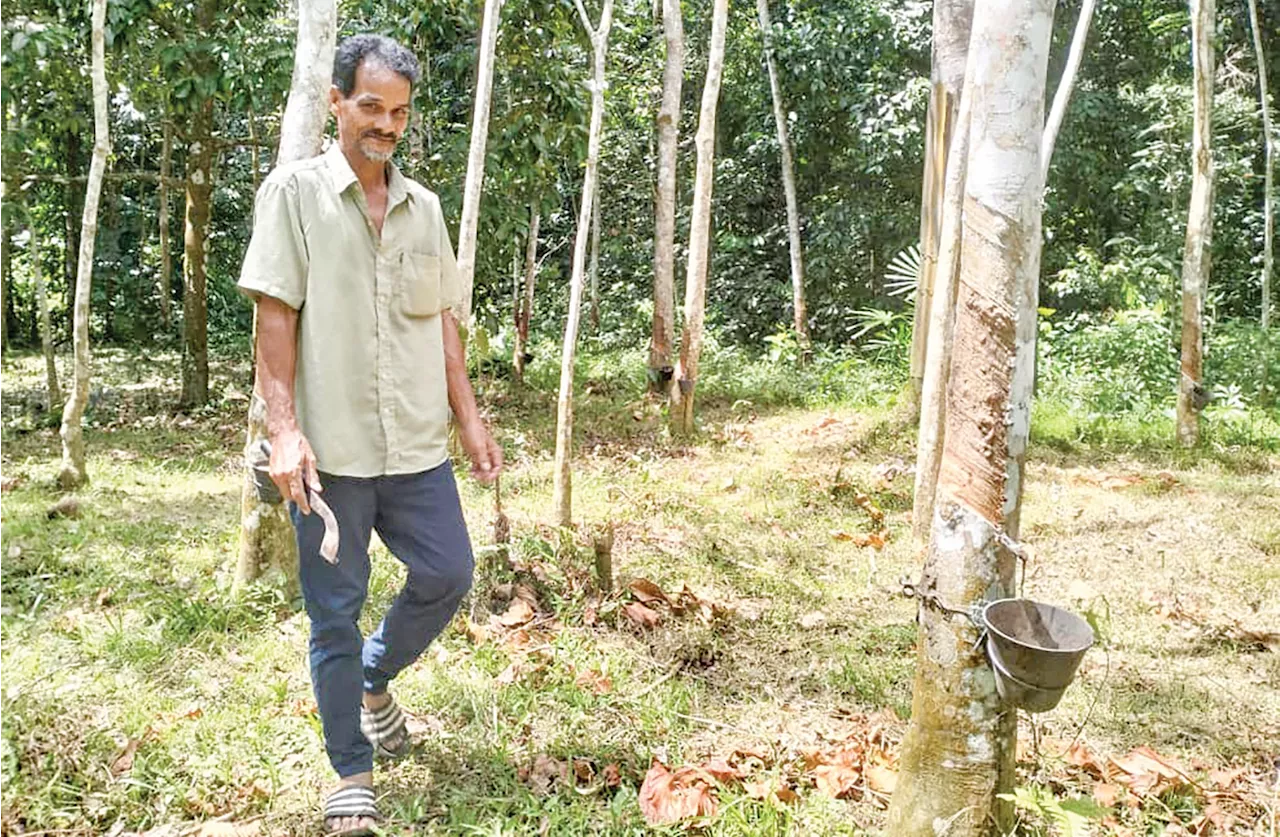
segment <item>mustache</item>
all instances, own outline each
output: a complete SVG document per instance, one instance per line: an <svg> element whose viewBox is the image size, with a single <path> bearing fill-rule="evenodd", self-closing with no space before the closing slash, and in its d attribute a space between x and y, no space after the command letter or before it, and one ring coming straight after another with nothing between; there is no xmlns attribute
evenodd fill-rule
<svg viewBox="0 0 1280 837"><path fill-rule="evenodd" d="M378 131L370 130L362 133L362 138L366 137L370 138L381 139L394 142L399 138L393 134L386 134Z"/></svg>

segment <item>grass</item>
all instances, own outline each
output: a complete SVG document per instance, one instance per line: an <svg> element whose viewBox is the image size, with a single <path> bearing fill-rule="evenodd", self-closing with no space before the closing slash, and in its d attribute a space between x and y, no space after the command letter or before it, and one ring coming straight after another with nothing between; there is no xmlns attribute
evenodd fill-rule
<svg viewBox="0 0 1280 837"><path fill-rule="evenodd" d="M537 389L519 392L490 377L481 386L511 463L502 487L518 574L483 549L472 613L484 621L495 585L519 580L537 589L541 615L524 637L495 629L480 639L461 617L394 686L415 717L415 755L378 773L390 833L458 835L620 835L679 832L646 827L636 800L640 782L655 755L674 765L753 746L784 755L825 741L861 713L887 708L908 715L914 650L914 606L891 592L916 563L910 541L911 476L877 477L877 466L912 461L913 440L891 422L896 373L849 363L784 377L753 366L755 393L709 374L700 435L686 446L666 438L659 407L640 396L643 358L584 358L577 419L574 532L549 527L554 410L550 370L530 370ZM228 359L215 367L215 405L185 417L159 409L176 398L177 357L103 352L94 373L104 381L87 435L93 483L80 494L79 517L49 519L58 437L31 407L42 372L36 356L5 359L3 473L18 482L4 494L0 625L3 629L3 830L93 834L227 818L258 821L270 834L317 834L317 806L330 780L305 663L307 621L266 587L232 598L229 573L236 553L244 368ZM1144 425L1101 436L1051 403L1037 411L1023 533L1036 550L1025 593L1082 610L1109 611L1109 650L1091 653L1060 708L1035 721L1042 740L1070 740L1080 728L1096 752L1119 753L1139 744L1211 766L1266 767L1280 735L1277 655L1233 641L1217 627L1280 625L1280 491L1275 480L1276 453L1265 445L1207 443L1197 457L1158 444ZM883 810L870 801L831 800L808 784L795 804L776 808L733 786L720 790L721 811L703 830L714 835L857 834L883 826ZM631 629L619 608L629 597L592 599L590 532L608 522L615 530L614 562L620 583L644 576L671 592L685 585L732 611L727 619L670 618L648 633ZM402 570L377 544L365 629L396 594ZM879 554L831 535L872 531L859 490L883 507L892 539ZM492 493L463 478L464 503L476 547L488 545ZM587 779L540 794L529 774L541 755L580 767ZM1161 614L1169 601L1201 617L1201 626ZM619 766L621 786L609 789L598 779L607 765ZM1039 777L1056 752L1023 772Z"/></svg>

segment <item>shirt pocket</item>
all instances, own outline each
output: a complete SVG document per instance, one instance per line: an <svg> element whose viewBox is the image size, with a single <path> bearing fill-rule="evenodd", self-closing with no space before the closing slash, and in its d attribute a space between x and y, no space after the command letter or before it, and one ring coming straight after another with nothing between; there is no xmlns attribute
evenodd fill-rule
<svg viewBox="0 0 1280 837"><path fill-rule="evenodd" d="M441 265L439 256L413 252L402 253L401 269L401 302L404 313L412 317L429 317L437 314L442 310L441 297Z"/></svg>

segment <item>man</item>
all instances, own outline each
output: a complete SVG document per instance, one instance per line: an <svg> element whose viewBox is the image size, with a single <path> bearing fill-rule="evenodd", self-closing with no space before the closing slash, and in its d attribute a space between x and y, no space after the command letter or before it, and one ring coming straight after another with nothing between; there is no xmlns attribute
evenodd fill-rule
<svg viewBox="0 0 1280 837"><path fill-rule="evenodd" d="M446 446L450 408L477 480L492 483L502 469L502 454L478 415L452 308L462 301L455 259L438 200L432 192L403 177L390 158L407 125L418 62L407 49L382 36L360 35L344 40L337 49L329 104L338 126L338 142L320 157L280 167L266 179L256 199L254 228L239 284L259 304L258 377L267 406L271 477L292 505L304 598L311 621L310 664L327 751L340 780L325 805L325 832L349 835L370 833L379 817L372 788L373 757L399 755L409 743L403 716L387 691L388 682L415 660L449 622L472 581L473 560ZM406 584L372 636L363 639L357 624L369 579L368 543L373 529L407 569ZM337 563L331 564L319 555L325 526L311 510L308 494L321 492L336 517L341 537Z"/></svg>

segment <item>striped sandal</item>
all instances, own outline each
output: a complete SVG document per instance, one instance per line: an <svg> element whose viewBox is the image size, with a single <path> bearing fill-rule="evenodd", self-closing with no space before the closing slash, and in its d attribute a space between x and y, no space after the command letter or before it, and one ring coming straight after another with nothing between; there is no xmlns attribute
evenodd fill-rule
<svg viewBox="0 0 1280 837"><path fill-rule="evenodd" d="M369 837L378 833L374 826L365 825L343 828L340 823L345 820L381 821L382 817L375 804L375 793L371 787L348 785L335 790L328 795L325 802L324 815L325 833L326 837Z"/></svg>
<svg viewBox="0 0 1280 837"><path fill-rule="evenodd" d="M394 759L406 754L410 743L404 715L394 700L390 700L386 705L376 710L371 710L361 707L361 731L373 747L376 758Z"/></svg>

